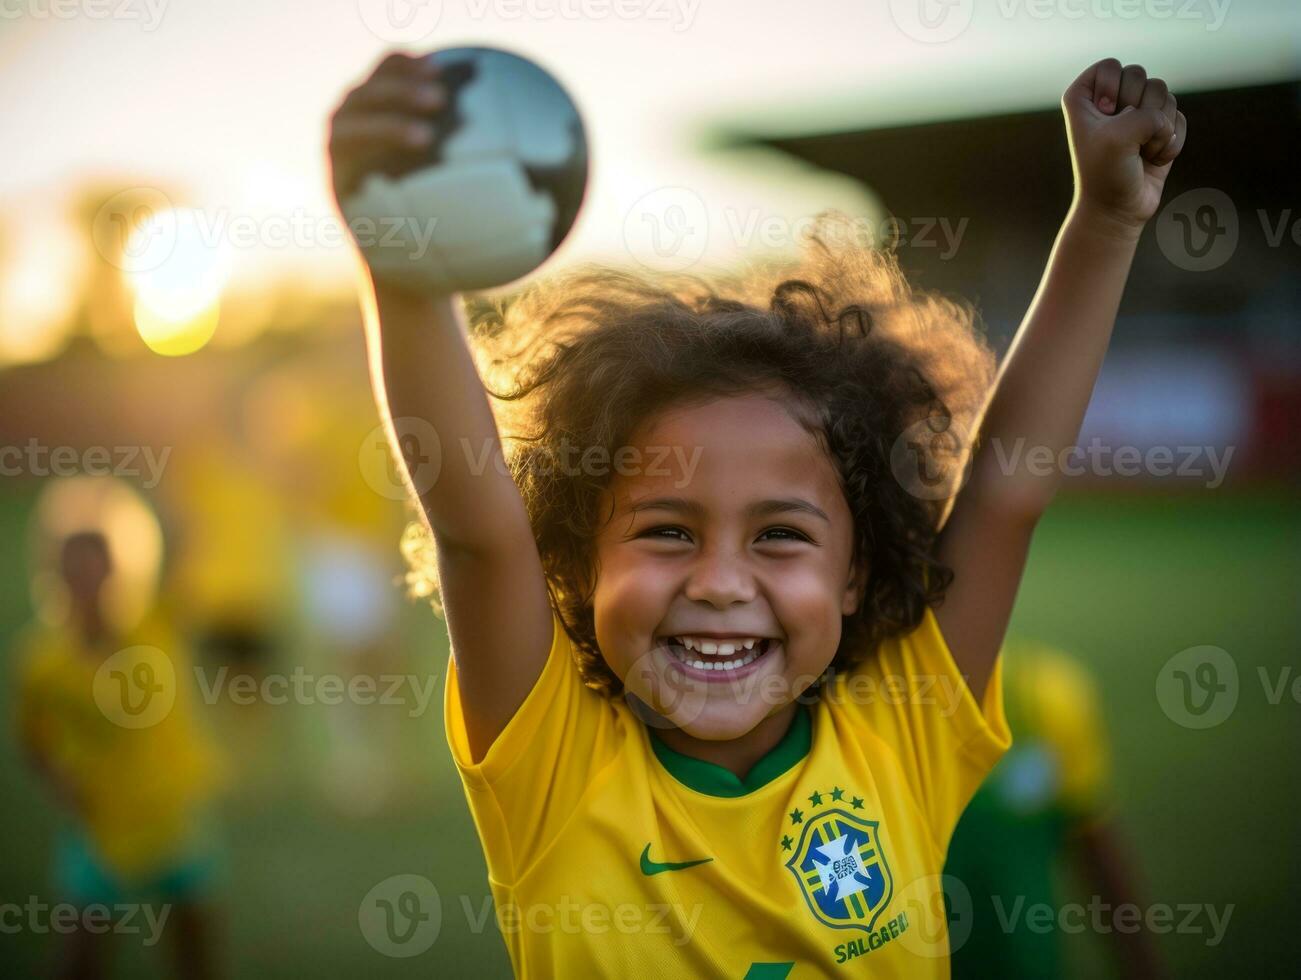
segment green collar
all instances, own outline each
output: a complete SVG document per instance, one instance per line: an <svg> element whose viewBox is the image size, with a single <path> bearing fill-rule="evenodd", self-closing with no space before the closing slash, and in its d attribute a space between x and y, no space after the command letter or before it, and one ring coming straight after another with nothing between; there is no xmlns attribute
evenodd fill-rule
<svg viewBox="0 0 1301 980"><path fill-rule="evenodd" d="M652 749L660 763L677 781L702 794L725 798L734 798L749 794L786 772L808 755L812 742L811 713L807 705L801 703L793 721L781 740L753 766L744 780L723 766L684 755L664 744L653 728L648 727Z"/></svg>

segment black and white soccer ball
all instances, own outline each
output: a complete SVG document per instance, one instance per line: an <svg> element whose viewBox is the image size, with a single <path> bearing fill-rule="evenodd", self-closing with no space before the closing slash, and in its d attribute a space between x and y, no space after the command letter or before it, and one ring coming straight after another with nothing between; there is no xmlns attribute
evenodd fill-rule
<svg viewBox="0 0 1301 980"><path fill-rule="evenodd" d="M375 274L410 287L441 293L492 288L510 283L534 270L551 255L571 229L585 192L588 167L587 142L581 118L571 98L551 75L528 59L491 47L462 47L427 54L441 67L440 82L448 89L448 106L434 115L435 137L427 152L414 159L408 152L381 162L340 205L345 218Z"/></svg>

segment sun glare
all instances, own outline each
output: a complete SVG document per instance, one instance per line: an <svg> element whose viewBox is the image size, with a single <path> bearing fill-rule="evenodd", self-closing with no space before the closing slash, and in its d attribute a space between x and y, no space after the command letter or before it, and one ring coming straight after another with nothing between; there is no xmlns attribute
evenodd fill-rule
<svg viewBox="0 0 1301 980"><path fill-rule="evenodd" d="M179 208L158 213L139 226L128 240L125 251L129 264L128 278L135 293L135 325L142 339L154 352L173 356L191 353L202 348L212 337L218 323L221 294L230 272L230 255L213 233L203 213L194 209Z"/></svg>

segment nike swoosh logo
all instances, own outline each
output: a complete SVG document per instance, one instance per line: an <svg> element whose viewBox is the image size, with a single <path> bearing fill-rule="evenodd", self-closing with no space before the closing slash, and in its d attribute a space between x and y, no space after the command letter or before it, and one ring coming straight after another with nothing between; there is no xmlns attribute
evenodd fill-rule
<svg viewBox="0 0 1301 980"><path fill-rule="evenodd" d="M640 869L644 875L650 876L669 871L678 871L711 862L713 858L707 858L682 862L655 862L650 859L649 854L651 845L649 842L641 855L640 862Z"/></svg>

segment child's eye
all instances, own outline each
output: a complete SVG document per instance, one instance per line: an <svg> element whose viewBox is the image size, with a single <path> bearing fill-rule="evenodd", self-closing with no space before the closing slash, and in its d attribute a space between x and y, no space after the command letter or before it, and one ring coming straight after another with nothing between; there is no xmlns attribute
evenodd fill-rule
<svg viewBox="0 0 1301 980"><path fill-rule="evenodd" d="M673 534L680 534L685 536L685 532L680 528L669 526L662 526L648 529L639 536L644 537L661 537L664 533Z"/></svg>
<svg viewBox="0 0 1301 980"><path fill-rule="evenodd" d="M687 540L687 534L683 529L672 526L661 526L647 529L639 536L648 537L663 538L667 540L673 540L667 535L681 535L680 540ZM775 540L808 541L808 537L800 532L793 529L780 527L767 529L759 538L763 539L769 535L781 535Z"/></svg>
<svg viewBox="0 0 1301 980"><path fill-rule="evenodd" d="M780 534L786 536L782 539L787 540L805 541L809 540L807 536L798 531L788 528L773 528L764 532L765 536L769 534Z"/></svg>

